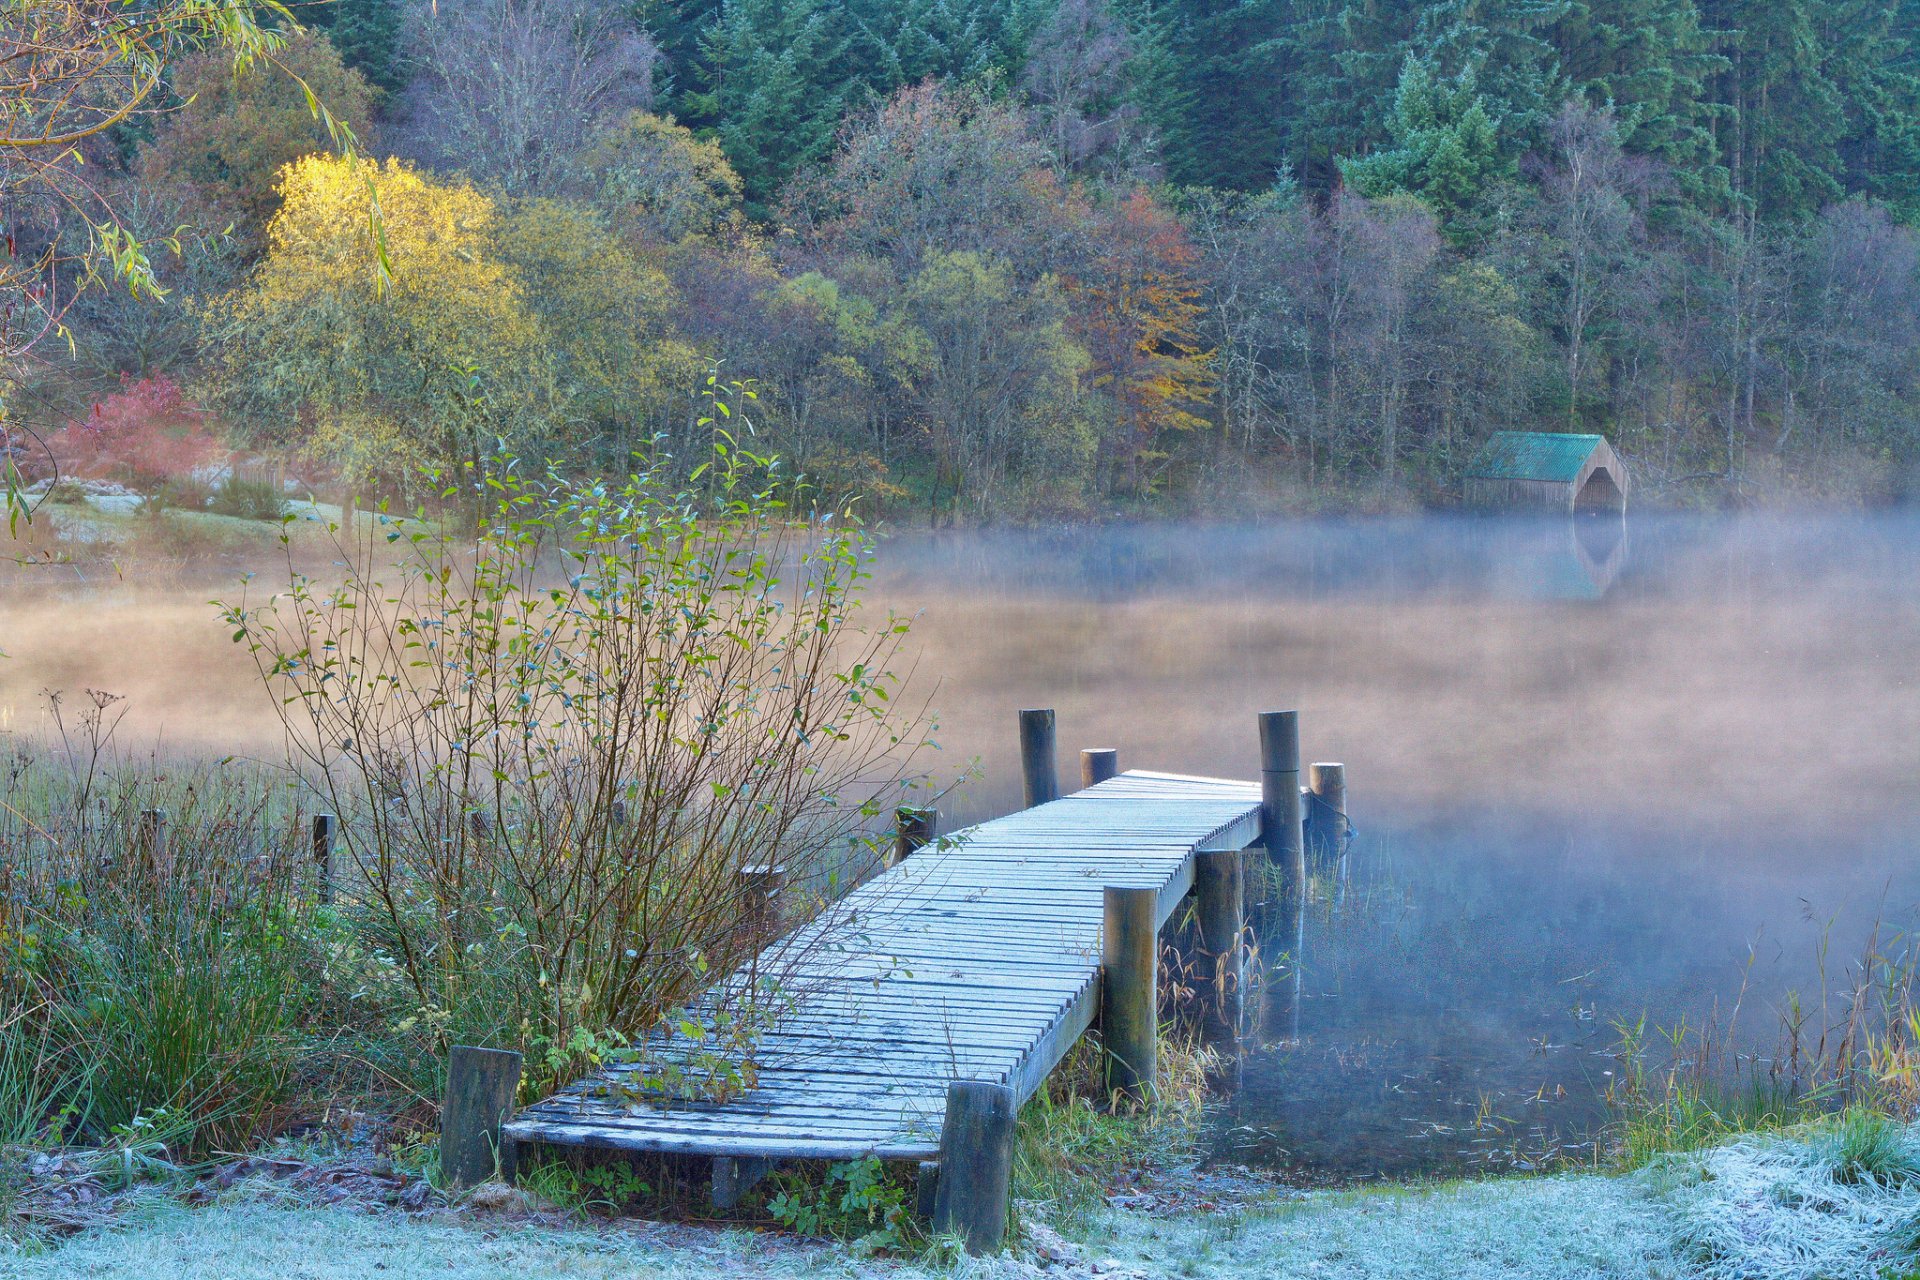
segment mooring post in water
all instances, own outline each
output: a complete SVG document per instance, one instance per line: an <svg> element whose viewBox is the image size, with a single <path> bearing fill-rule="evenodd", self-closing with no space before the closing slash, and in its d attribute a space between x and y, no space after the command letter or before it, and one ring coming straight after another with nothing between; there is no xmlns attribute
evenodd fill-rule
<svg viewBox="0 0 1920 1280"><path fill-rule="evenodd" d="M1308 766L1309 809L1306 825L1306 842L1309 853L1318 860L1334 861L1344 852L1348 833L1346 788L1343 763L1317 762Z"/></svg>
<svg viewBox="0 0 1920 1280"><path fill-rule="evenodd" d="M440 1150L442 1175L449 1186L473 1187L494 1177L497 1171L503 1180L510 1182L515 1178L513 1143L502 1139L501 1126L513 1111L522 1070L522 1055L516 1052L457 1045L450 1051L446 1092L442 1113Z"/></svg>
<svg viewBox="0 0 1920 1280"><path fill-rule="evenodd" d="M1082 788L1090 787L1118 775L1118 753L1116 748L1091 748L1081 751L1081 772Z"/></svg>
<svg viewBox="0 0 1920 1280"><path fill-rule="evenodd" d="M336 822L335 814L314 814L311 829L312 848L317 886L316 899L322 905L332 903L334 895L334 872L333 863Z"/></svg>
<svg viewBox="0 0 1920 1280"><path fill-rule="evenodd" d="M1302 975L1300 966L1304 937L1304 897L1307 886L1299 770L1298 716L1296 711L1264 712L1259 717L1262 776L1262 840L1269 860L1279 872L1278 902L1274 904L1274 935L1289 966L1289 975L1274 987L1273 1013L1288 1038L1297 1038Z"/></svg>
<svg viewBox="0 0 1920 1280"><path fill-rule="evenodd" d="M785 882L786 870L784 864L751 864L740 867L735 876L742 907L742 921L754 937L764 937L777 929L780 912L779 896Z"/></svg>
<svg viewBox="0 0 1920 1280"><path fill-rule="evenodd" d="M1157 1062L1157 890L1106 886L1103 895L1103 935L1100 1024L1105 1057L1105 1084L1107 1091L1139 1103L1151 1098L1155 1085Z"/></svg>
<svg viewBox="0 0 1920 1280"><path fill-rule="evenodd" d="M1029 808L1059 799L1056 756L1055 712L1051 709L1024 709L1019 712L1019 722L1025 806Z"/></svg>
<svg viewBox="0 0 1920 1280"><path fill-rule="evenodd" d="M938 808L902 806L895 810L896 830L893 863L897 865L933 841L937 832Z"/></svg>
<svg viewBox="0 0 1920 1280"><path fill-rule="evenodd" d="M936 1234L960 1236L969 1254L980 1255L998 1250L1004 1238L1009 1210L1016 1103L1011 1086L983 1081L955 1080L949 1084L942 1132L938 1175L934 1198L933 1228Z"/></svg>
<svg viewBox="0 0 1920 1280"><path fill-rule="evenodd" d="M1203 1037L1216 1046L1231 1046L1238 1042L1241 1025L1241 961L1244 924L1244 901L1241 852L1234 850L1200 852L1196 855L1194 891L1203 958L1207 967L1201 976L1210 980L1211 988L1202 1020Z"/></svg>

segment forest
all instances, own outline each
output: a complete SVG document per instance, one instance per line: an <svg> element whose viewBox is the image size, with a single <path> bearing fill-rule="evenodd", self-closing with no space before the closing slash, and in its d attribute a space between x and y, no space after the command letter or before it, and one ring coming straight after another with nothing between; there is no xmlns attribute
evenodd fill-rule
<svg viewBox="0 0 1920 1280"><path fill-rule="evenodd" d="M63 199L30 190L17 154L0 157L5 219L4 411L19 465L117 477L158 493L213 457L265 455L329 490L408 496L422 469L473 460L498 447L619 467L629 456L710 457L709 376L752 390L725 438L806 478L813 499L931 524L1169 511L1384 509L1455 502L1463 466L1492 430L1605 432L1650 501L1679 505L1900 502L1920 480L1920 0L528 0L332 0L291 7L283 49L245 70L215 50L172 60L152 98L71 148ZM135 239L153 249L148 288L102 288L92 262Z"/></svg>

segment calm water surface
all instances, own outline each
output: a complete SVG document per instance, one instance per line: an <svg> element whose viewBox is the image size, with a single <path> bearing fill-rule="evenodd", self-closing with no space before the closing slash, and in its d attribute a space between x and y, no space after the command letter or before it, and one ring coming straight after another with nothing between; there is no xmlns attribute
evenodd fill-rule
<svg viewBox="0 0 1920 1280"><path fill-rule="evenodd" d="M1529 1166L1555 1150L1579 1155L1604 1119L1622 1020L1659 1028L1716 1021L1757 1052L1779 1042L1779 1007L1790 988L1816 1009L1879 920L1904 927L1920 894L1920 686L1920 520L1895 516L1796 520L1638 517L1616 524L1442 519L900 535L886 549L880 595L921 610L922 675L938 677L947 755L979 758L980 778L943 802L950 826L1016 806L1015 709L1059 707L1064 772L1079 745L1118 745L1125 765L1253 777L1253 713L1267 706L1299 706L1308 759L1345 759L1358 835L1344 886L1326 885L1307 922L1298 1039L1267 1019L1244 1056L1238 1088L1219 1105L1210 1141L1218 1158L1333 1180Z"/></svg>

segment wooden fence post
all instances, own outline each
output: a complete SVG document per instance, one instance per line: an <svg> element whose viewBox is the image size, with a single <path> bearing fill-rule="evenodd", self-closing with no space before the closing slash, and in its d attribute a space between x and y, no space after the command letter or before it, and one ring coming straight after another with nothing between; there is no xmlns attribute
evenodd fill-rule
<svg viewBox="0 0 1920 1280"><path fill-rule="evenodd" d="M1289 977L1274 985L1271 1011L1289 1039L1298 1038L1302 983L1301 962L1304 940L1306 869L1299 771L1298 717L1296 711L1266 712L1259 716L1262 774L1262 837L1268 859L1279 869L1279 898L1272 936L1281 942L1290 967Z"/></svg>
<svg viewBox="0 0 1920 1280"><path fill-rule="evenodd" d="M316 899L321 905L332 904L334 897L334 869L333 862L336 822L335 815L322 813L313 816L311 828L312 856L315 864L316 886Z"/></svg>
<svg viewBox="0 0 1920 1280"><path fill-rule="evenodd" d="M497 1170L510 1183L514 1175L512 1143L502 1143L501 1126L514 1109L522 1068L521 1053L456 1045L450 1052L446 1093L441 1118L441 1167L444 1180L449 1187L472 1187L491 1179Z"/></svg>
<svg viewBox="0 0 1920 1280"><path fill-rule="evenodd" d="M153 870L156 878L165 878L169 869L169 855L168 812L162 808L140 811L135 838L135 847L138 858Z"/></svg>
<svg viewBox="0 0 1920 1280"><path fill-rule="evenodd" d="M1019 712L1019 721L1025 806L1029 808L1059 799L1059 791L1056 764L1055 712L1050 709L1024 709Z"/></svg>
<svg viewBox="0 0 1920 1280"><path fill-rule="evenodd" d="M1158 892L1152 888L1105 887L1103 897L1104 908L1100 1022L1105 1055L1105 1082L1107 1090L1139 1103L1151 1098L1156 1083L1157 1051Z"/></svg>
<svg viewBox="0 0 1920 1280"><path fill-rule="evenodd" d="M784 864L749 864L739 868L735 875L742 902L742 920L755 938L762 938L777 930L780 917L779 897L785 883L786 869Z"/></svg>
<svg viewBox="0 0 1920 1280"><path fill-rule="evenodd" d="M896 809L896 831L893 864L897 865L934 840L937 829L939 809L902 806Z"/></svg>
<svg viewBox="0 0 1920 1280"><path fill-rule="evenodd" d="M1081 766L1082 788L1090 787L1118 775L1118 754L1115 748L1094 748L1081 751Z"/></svg>
<svg viewBox="0 0 1920 1280"><path fill-rule="evenodd" d="M1206 958L1212 990L1202 1021L1203 1034L1209 1043L1232 1046L1238 1042L1241 1025L1241 981L1244 898L1241 854L1238 850L1201 852L1196 855L1194 888L1202 954Z"/></svg>
<svg viewBox="0 0 1920 1280"><path fill-rule="evenodd" d="M961 1236L968 1253L978 1255L996 1251L1004 1239L1008 1217L1013 1157L1013 1134L1017 1107L1011 1086L980 1081L953 1080L948 1087L932 1225L937 1234Z"/></svg>
<svg viewBox="0 0 1920 1280"><path fill-rule="evenodd" d="M1315 762L1308 768L1309 810L1306 826L1306 843L1309 852L1318 860L1334 860L1344 851L1348 833L1346 787L1343 763Z"/></svg>

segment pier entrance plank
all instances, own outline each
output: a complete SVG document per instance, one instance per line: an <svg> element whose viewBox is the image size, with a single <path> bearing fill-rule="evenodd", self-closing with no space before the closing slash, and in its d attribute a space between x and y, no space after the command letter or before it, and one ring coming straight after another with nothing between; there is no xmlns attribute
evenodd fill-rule
<svg viewBox="0 0 1920 1280"><path fill-rule="evenodd" d="M639 1100L620 1083L634 1068L608 1068L519 1113L502 1131L515 1140L739 1158L924 1159L938 1155L949 1083L968 1079L1011 1087L1018 1103L1030 1097L1097 1015L1104 887L1156 890L1158 923L1164 923L1193 885L1196 853L1246 848L1260 837L1260 784L1133 770L1068 796L946 836L846 896L826 922L801 929L796 1001L758 1041L756 1086L723 1103Z"/></svg>

